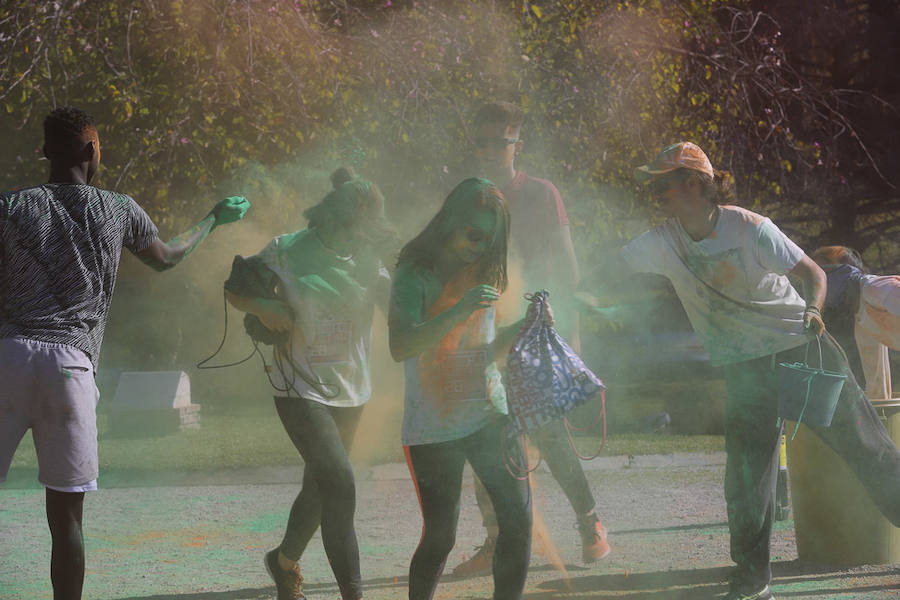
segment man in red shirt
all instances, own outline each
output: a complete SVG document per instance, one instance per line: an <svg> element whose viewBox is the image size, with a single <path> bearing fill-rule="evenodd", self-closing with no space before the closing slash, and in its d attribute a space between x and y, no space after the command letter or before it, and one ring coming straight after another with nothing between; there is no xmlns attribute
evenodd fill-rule
<svg viewBox="0 0 900 600"><path fill-rule="evenodd" d="M525 114L518 106L507 102L495 102L482 105L473 121L476 175L489 179L500 188L508 204L511 217L509 260L511 281L518 276L521 291L551 290L557 330L577 350L579 345L577 316L572 301L579 276L566 210L558 189L548 180L533 177L515 168L515 158L524 145L519 135ZM595 501L578 458L571 447L562 421L555 421L529 434L572 505L581 537L584 563L593 562L607 556L610 552L605 529L595 512ZM472 575L490 571L497 532L496 518L486 493L476 477L476 495L488 536L477 553L454 569L454 575Z"/></svg>

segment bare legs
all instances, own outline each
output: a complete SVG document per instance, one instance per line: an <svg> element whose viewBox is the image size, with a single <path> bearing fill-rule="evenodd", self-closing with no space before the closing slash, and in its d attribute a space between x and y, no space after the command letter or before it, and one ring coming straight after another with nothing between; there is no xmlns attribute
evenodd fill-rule
<svg viewBox="0 0 900 600"><path fill-rule="evenodd" d="M54 591L54 600L81 600L85 566L85 558L82 529L82 520L84 492L60 492L47 488L46 493L46 513L52 540L51 569L51 579Z"/></svg>

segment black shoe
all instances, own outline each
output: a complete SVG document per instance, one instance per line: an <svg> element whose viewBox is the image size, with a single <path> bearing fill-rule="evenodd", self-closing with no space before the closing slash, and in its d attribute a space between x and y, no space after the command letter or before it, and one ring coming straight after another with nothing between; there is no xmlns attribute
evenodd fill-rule
<svg viewBox="0 0 900 600"><path fill-rule="evenodd" d="M279 549L277 548L266 553L264 557L264 563L269 574L276 586L277 600L302 600L307 597L302 593L301 586L303 579L299 569L299 564L289 571L282 569L278 561L278 557Z"/></svg>

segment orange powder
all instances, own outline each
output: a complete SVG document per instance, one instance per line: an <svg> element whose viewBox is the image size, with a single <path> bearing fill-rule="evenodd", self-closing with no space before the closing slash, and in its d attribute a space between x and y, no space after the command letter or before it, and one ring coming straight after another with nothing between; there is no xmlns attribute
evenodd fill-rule
<svg viewBox="0 0 900 600"><path fill-rule="evenodd" d="M735 279L737 272L736 267L732 264L725 260L721 260L716 266L713 272L712 281L713 286L721 289L729 286Z"/></svg>
<svg viewBox="0 0 900 600"><path fill-rule="evenodd" d="M456 326L438 342L436 346L422 353L418 365L420 377L424 388L429 392L429 396L437 400L439 414L447 416L453 409L452 400L444 392L451 369L446 368L454 353L460 350L462 341L475 340L478 344L467 344L471 349L485 343L483 327L484 311L478 310ZM428 310L428 318L430 319L453 307L467 291L478 285L474 275L474 267L469 267L460 271L444 285L440 295Z"/></svg>

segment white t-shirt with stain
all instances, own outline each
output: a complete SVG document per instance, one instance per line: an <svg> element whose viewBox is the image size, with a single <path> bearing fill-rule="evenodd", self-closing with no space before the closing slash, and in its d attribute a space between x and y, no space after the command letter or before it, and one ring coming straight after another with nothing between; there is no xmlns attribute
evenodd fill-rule
<svg viewBox="0 0 900 600"><path fill-rule="evenodd" d="M273 385L281 392L275 394L290 397L298 396L336 407L356 407L368 402L372 392L370 366L372 327L377 294L383 294L386 298L390 279L387 271L373 253L365 252L357 257L338 257L323 246L313 230L307 229L277 237L258 254L279 278L278 295L293 311L295 317L289 345L282 350L307 379L325 383L318 388L311 386L283 360L284 374L274 364L270 374Z"/></svg>
<svg viewBox="0 0 900 600"><path fill-rule="evenodd" d="M873 400L883 400L892 398L891 376L888 349L896 350L900 349L900 275L880 276L869 275L864 278L861 288L860 306L856 315L855 326L855 336L866 380L866 396Z"/></svg>
<svg viewBox="0 0 900 600"><path fill-rule="evenodd" d="M677 219L671 218L661 225L638 236L622 249L622 256L633 270L663 275L670 280L696 332L702 341L715 367L765 356L804 344L810 339L803 327L802 317L806 304L785 275L804 257L804 252L769 219L745 209L733 206L723 206L713 232L702 241L695 241L686 233Z"/></svg>

